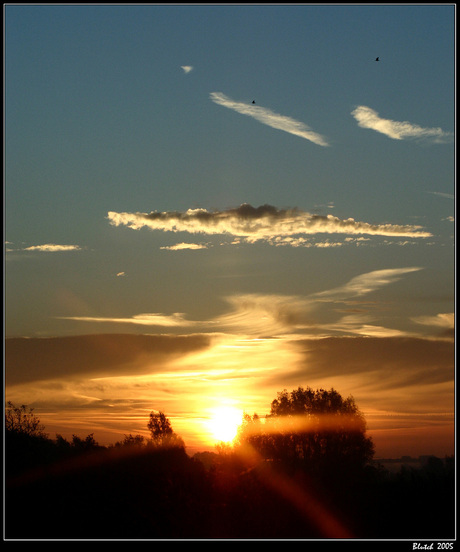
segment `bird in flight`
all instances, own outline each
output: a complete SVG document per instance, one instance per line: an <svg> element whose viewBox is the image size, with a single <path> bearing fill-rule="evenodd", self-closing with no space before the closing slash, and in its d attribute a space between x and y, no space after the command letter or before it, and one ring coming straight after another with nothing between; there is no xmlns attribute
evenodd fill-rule
<svg viewBox="0 0 460 552"><path fill-rule="evenodd" d="M255 104L255 101L253 99L252 104Z"/></svg>
<svg viewBox="0 0 460 552"><path fill-rule="evenodd" d="M378 56L375 60L375 61L379 61L379 57Z"/></svg>

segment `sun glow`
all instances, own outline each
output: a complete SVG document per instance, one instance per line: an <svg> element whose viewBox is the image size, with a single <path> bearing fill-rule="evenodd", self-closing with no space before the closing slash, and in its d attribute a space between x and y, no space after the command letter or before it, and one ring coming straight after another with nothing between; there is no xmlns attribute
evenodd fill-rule
<svg viewBox="0 0 460 552"><path fill-rule="evenodd" d="M215 408L211 411L208 426L214 439L219 442L231 442L236 436L238 428L242 423L243 416L243 412L234 407L230 406L221 406Z"/></svg>

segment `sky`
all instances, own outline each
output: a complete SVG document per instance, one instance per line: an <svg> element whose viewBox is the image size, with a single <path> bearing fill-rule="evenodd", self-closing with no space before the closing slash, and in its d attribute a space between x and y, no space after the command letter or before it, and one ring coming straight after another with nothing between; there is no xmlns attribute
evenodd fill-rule
<svg viewBox="0 0 460 552"><path fill-rule="evenodd" d="M454 453L455 149L455 5L285 5L38 5L4 4L4 291L6 400L31 406L51 435L93 434L100 444L111 444L129 434L145 434L150 411L164 411L190 452L214 447L216 436L210 428L219 411L267 415L278 392L303 387L335 389L345 397L352 395L364 415L379 458Z"/></svg>

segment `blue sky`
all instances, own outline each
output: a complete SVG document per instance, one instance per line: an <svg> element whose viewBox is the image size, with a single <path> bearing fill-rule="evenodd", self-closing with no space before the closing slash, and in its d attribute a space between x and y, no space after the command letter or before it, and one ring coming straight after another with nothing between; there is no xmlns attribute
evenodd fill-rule
<svg viewBox="0 0 460 552"><path fill-rule="evenodd" d="M454 274L454 181L455 5L162 5L5 5L5 208L6 336L37 338L106 333L190 334L219 332L245 335L263 319L258 336L364 337L437 339L453 328ZM264 397L268 405L274 397L271 387Z"/></svg>

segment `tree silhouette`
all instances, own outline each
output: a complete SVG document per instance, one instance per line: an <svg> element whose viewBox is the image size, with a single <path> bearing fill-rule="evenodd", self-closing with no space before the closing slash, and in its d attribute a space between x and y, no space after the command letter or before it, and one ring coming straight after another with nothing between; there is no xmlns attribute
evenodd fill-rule
<svg viewBox="0 0 460 552"><path fill-rule="evenodd" d="M26 406L27 405L16 406L10 401L7 402L5 412L5 460L6 474L11 475L16 474L35 465L44 464L48 463L53 457L53 449L47 435L44 431L44 427L40 422L39 418L33 413L33 409Z"/></svg>
<svg viewBox="0 0 460 552"><path fill-rule="evenodd" d="M33 413L33 409L24 405L17 407L10 401L8 401L5 413L5 428L7 432L23 435L38 437L46 437L44 430L44 426L40 422L39 418Z"/></svg>
<svg viewBox="0 0 460 552"><path fill-rule="evenodd" d="M151 435L151 442L154 446L167 448L172 447L185 447L183 440L173 430L170 421L163 412L159 411L158 413L150 412L149 421L147 425Z"/></svg>
<svg viewBox="0 0 460 552"><path fill-rule="evenodd" d="M246 415L239 434L239 443L252 445L264 458L281 461L300 463L312 470L329 472L334 468L339 468L342 473L346 470L361 469L373 459L374 448L371 438L366 437L366 425L364 417L351 396L345 399L334 389L326 390L322 389L316 390L300 387L289 393L285 390L278 393L278 398L272 401L270 414L266 416L264 425L257 415L251 416Z"/></svg>
<svg viewBox="0 0 460 552"><path fill-rule="evenodd" d="M128 434L130 435L125 435L123 440L121 441L116 442L114 446L118 448L121 447L143 447L146 445L146 441L144 437L144 436L138 434L136 435Z"/></svg>
<svg viewBox="0 0 460 552"><path fill-rule="evenodd" d="M101 448L95 440L93 432L92 434L87 435L85 439L83 439L73 433L72 437L72 446L76 449L82 451L93 451Z"/></svg>

